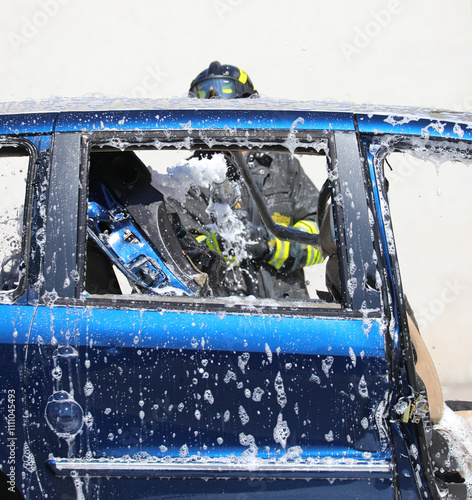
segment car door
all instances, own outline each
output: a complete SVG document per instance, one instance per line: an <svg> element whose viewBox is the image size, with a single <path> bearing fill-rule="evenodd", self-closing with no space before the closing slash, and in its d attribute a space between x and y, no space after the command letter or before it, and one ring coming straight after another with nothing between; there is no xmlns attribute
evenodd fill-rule
<svg viewBox="0 0 472 500"><path fill-rule="evenodd" d="M1 213L0 288L0 311L2 318L0 326L1 341L0 345L2 401L2 416L0 430L3 445L1 449L0 460L2 470L0 474L2 495L14 497L23 489L24 474L30 475L35 470L27 440L28 428L24 421L28 408L26 403L24 373L28 340L35 311L35 304L39 282L45 211L47 174L49 166L49 156L54 115L26 114L2 116L0 122Z"/></svg>
<svg viewBox="0 0 472 500"><path fill-rule="evenodd" d="M418 489L437 498L444 496L460 499L470 497L470 428L467 423L472 407L468 380L458 377L469 361L467 329L459 325L467 322L458 305L466 306L469 275L467 250L462 245L461 228L468 227L468 189L471 180L467 168L472 154L466 116L458 116L456 121L440 120L436 117L420 116L411 121L397 117L361 115L358 120L365 154L373 185L372 202L382 233L382 254L389 272L388 285L392 307L392 324L396 324L394 346L398 371L393 394L392 433L399 436L397 452L399 463L406 459L412 464ZM462 360L456 350L459 343L463 352ZM447 345L454 354L447 353Z"/></svg>
<svg viewBox="0 0 472 500"><path fill-rule="evenodd" d="M391 364L373 246L371 225L356 133L350 115L337 116L339 130L333 130L333 116L296 112L220 113L208 111L206 116L169 111L151 120L151 114L118 112L67 116L57 122L50 184L41 304L36 308L29 339L26 381L29 405L29 444L36 462L40 486L52 498L67 494L90 498L112 495L117 498L186 495L198 498L225 494L235 498L256 493L269 498L306 494L320 499L335 487L341 496L354 494L363 498L394 498L394 483L391 435L386 423L391 386ZM122 251L108 244L114 237L114 228L143 216L135 210L133 189L139 182L124 168L126 188L106 187L107 224L100 218L95 226L104 231L94 241L94 255L107 265L106 290L86 289L92 260L90 220L99 212L92 206L91 182L96 168L92 155L139 153L154 150L158 156L175 149L186 159L194 151L207 148L235 152L245 149L260 152L283 151L308 157L321 155L328 192L325 206L335 250L329 255L339 291L339 302L333 301L329 289L304 301L203 293L197 286L150 291L146 287L163 267L155 264L165 243L169 260L175 253L176 236L161 229L160 208L166 204L146 186L147 216L155 216L161 237L158 244L141 231L149 220L122 231L122 240L151 242L157 257L133 272L125 259L109 259ZM175 257L170 267L179 281L191 272ZM126 196L126 203L112 197ZM38 489L27 492L34 499ZM98 265L94 277L104 269Z"/></svg>

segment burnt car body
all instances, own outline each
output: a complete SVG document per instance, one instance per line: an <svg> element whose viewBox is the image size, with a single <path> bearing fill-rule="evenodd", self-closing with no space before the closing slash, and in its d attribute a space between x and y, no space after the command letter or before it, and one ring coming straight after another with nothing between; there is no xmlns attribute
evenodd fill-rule
<svg viewBox="0 0 472 500"><path fill-rule="evenodd" d="M0 428L2 475L4 492L29 498L214 498L224 495L230 498L323 498L333 494L340 498L466 498L467 488L450 458L447 445L434 428L438 407L430 404L435 395L417 369L421 345L403 291L390 217L383 159L390 150L428 151L466 162L472 155L472 122L469 117L412 110L355 110L345 106L250 99L242 102L183 100L151 102L51 104L49 112L6 105L0 119L0 154L26 157L19 237L11 276L3 278L0 309L2 413ZM176 151L184 158L199 149L237 153L241 151L282 152L320 159L330 195L318 214L321 231L326 226L334 250L324 253L338 292L335 299L329 288L305 301L210 294L186 260L166 216L166 198L149 189L149 178L118 176L93 200L91 184L104 156ZM116 283L106 291L88 286L92 258L105 265L127 240L144 242L137 254L114 264L136 288L126 291ZM153 206L144 215L132 212L133 199L146 199L139 206ZM154 256L131 269L130 262L152 251ZM118 248L108 242L117 233Z"/></svg>

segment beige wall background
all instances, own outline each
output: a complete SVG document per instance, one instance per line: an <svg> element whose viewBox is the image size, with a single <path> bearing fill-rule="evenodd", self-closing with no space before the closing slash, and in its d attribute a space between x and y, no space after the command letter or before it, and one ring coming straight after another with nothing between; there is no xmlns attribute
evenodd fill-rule
<svg viewBox="0 0 472 500"><path fill-rule="evenodd" d="M179 1L133 0L0 0L0 101L19 101L55 97L81 97L93 94L149 98L185 96L191 80L213 60L240 66L249 74L260 93L266 96L307 100L330 100L391 105L406 105L464 111L472 111L472 4L470 0L441 1L437 0L342 0L329 2L325 0L183 0ZM472 336L470 315L472 270L470 266L470 173L468 169L430 168L428 174L419 173L409 163L401 172L392 194L396 193L395 229L401 254L401 267L406 289L414 308L428 318L424 333L445 385L447 396L472 399ZM420 213L430 215L433 222L428 225L412 219ZM457 213L465 214L465 221L458 222Z"/></svg>

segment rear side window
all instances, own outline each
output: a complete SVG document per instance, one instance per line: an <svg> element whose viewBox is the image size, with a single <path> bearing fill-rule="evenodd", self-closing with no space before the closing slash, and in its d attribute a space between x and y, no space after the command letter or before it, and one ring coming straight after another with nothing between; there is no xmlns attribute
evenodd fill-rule
<svg viewBox="0 0 472 500"><path fill-rule="evenodd" d="M0 145L0 230L1 234L0 241L0 289L3 294L18 288L20 280L22 256L22 242L24 230L24 212L28 166L30 158L28 151L22 147L10 144L8 145Z"/></svg>

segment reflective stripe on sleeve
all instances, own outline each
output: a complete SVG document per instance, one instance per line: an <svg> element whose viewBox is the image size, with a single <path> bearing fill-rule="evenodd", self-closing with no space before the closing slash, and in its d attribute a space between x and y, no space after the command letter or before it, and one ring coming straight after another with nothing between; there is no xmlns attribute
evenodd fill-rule
<svg viewBox="0 0 472 500"><path fill-rule="evenodd" d="M210 250L214 251L223 256L227 264L239 266L239 264L236 260L235 256L227 255L227 252L223 253L219 244L216 233L210 233L208 236L204 235L200 235L196 238L200 243L204 243Z"/></svg>
<svg viewBox="0 0 472 500"><path fill-rule="evenodd" d="M301 220L296 223L295 223L293 227L297 228L310 234L317 234L319 233L317 225L315 222L307 220Z"/></svg>
<svg viewBox="0 0 472 500"><path fill-rule="evenodd" d="M323 258L320 250L316 246L310 245L306 245L307 255L307 259L304 267L314 265L323 262ZM320 234L316 223L312 221L306 220L302 220L295 223L293 227L309 233L310 234Z"/></svg>
<svg viewBox="0 0 472 500"><path fill-rule="evenodd" d="M217 252L221 255L221 250L215 233L210 233L206 239L206 245L212 250Z"/></svg>
<svg viewBox="0 0 472 500"><path fill-rule="evenodd" d="M273 257L268 263L278 270L282 266L289 256L290 242L281 240L277 238L276 239L269 242L268 241L268 245L275 246L275 252Z"/></svg>

